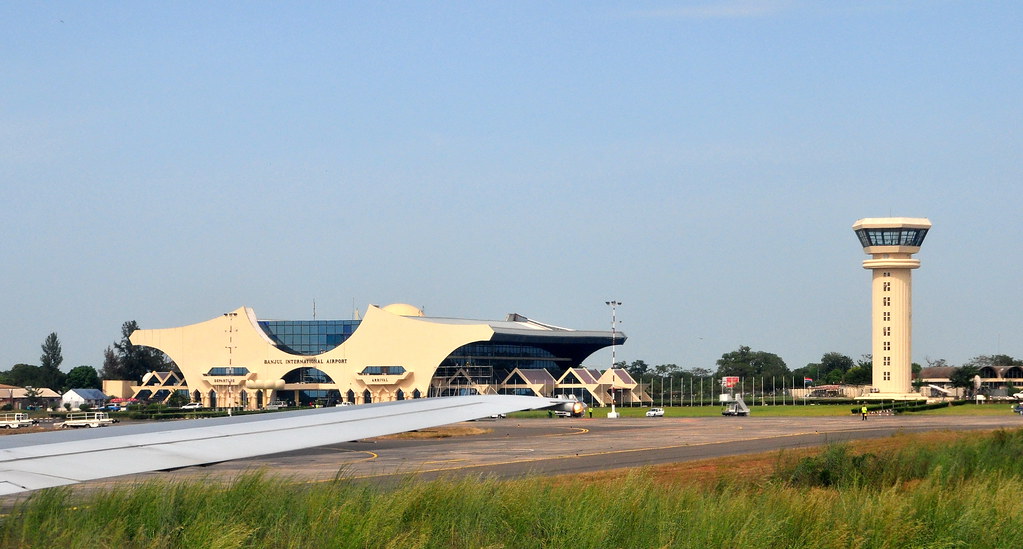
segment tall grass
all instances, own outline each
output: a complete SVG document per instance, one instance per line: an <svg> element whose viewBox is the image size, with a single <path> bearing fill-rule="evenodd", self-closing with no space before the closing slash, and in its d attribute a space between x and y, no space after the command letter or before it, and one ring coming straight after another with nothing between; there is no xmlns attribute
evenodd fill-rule
<svg viewBox="0 0 1023 549"><path fill-rule="evenodd" d="M977 475L997 473L1004 476L1023 477L1023 430L996 430L988 435L964 438L950 445L907 448L881 455L870 453L855 454L845 445L831 445L819 454L794 461L781 459L773 478L797 486L838 487L842 488L864 486L887 487L903 482L922 479L931 479L950 485L970 481Z"/></svg>
<svg viewBox="0 0 1023 549"><path fill-rule="evenodd" d="M1023 431L1002 432L938 448L909 449L878 455L858 455L845 446L830 447L818 456L799 460L782 459L769 478L729 478L709 487L659 481L645 469L613 482L577 483L538 478L507 482L479 478L422 482L409 478L397 488L383 489L341 478L331 483L303 484L258 473L246 474L230 485L200 482L149 482L80 497L67 488L36 492L0 521L0 544L4 547L161 547L218 548L251 547L295 548L314 547L446 548L787 547L855 548L898 547L1013 547L1023 538L1023 472L1019 463Z"/></svg>

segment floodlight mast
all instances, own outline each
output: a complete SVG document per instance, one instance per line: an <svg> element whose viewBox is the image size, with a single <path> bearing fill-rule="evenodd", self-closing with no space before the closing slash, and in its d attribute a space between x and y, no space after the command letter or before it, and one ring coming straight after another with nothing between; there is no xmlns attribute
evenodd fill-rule
<svg viewBox="0 0 1023 549"><path fill-rule="evenodd" d="M616 347L616 327L617 323L616 318L616 308L623 303L616 300L610 300L605 302L611 309L612 319L611 323L612 331L612 342L611 349L612 353L611 364L611 410L606 417L611 418L616 418L620 415L616 412L615 405L615 374L614 370L616 362L616 357L615 353Z"/></svg>

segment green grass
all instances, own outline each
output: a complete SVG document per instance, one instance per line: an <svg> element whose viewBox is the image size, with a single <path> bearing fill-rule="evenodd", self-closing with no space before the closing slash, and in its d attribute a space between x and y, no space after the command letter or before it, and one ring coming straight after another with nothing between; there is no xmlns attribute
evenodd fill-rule
<svg viewBox="0 0 1023 549"><path fill-rule="evenodd" d="M1012 414L1012 408L1015 404L1007 402L1000 402L996 403L974 404L968 404L957 406L940 408L918 412L912 414L935 415L963 415L986 416L1004 416Z"/></svg>
<svg viewBox="0 0 1023 549"><path fill-rule="evenodd" d="M954 443L902 449L881 454L857 454L845 446L832 446L815 456L800 458L779 457L776 469L766 476L734 476L709 486L670 482L643 468L620 480L587 483L544 478L505 482L478 478L421 482L410 479L398 488L384 489L345 480L316 484L295 483L257 473L245 475L229 486L203 482L150 482L77 497L68 488L37 491L0 521L0 547L300 548L308 547L425 548L510 548L706 547L785 548L1014 547L1023 539L1023 462L1023 429L964 438Z"/></svg>

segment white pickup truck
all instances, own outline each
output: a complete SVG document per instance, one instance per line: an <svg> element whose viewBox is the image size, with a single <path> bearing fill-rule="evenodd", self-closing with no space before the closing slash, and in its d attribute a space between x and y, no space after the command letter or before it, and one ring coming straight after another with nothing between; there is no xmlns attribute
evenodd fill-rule
<svg viewBox="0 0 1023 549"><path fill-rule="evenodd" d="M16 428L25 427L33 425L33 421L28 416L28 414L22 413L6 413L0 419L0 428L14 429Z"/></svg>
<svg viewBox="0 0 1023 549"><path fill-rule="evenodd" d="M81 412L77 413L69 413L64 422L54 424L54 428L71 428L86 427L93 428L107 426L113 424L114 420L110 418L108 414L104 412Z"/></svg>

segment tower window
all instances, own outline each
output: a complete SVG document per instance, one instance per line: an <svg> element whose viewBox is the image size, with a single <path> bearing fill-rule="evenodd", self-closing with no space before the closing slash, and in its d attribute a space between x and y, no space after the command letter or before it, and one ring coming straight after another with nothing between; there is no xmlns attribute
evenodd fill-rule
<svg viewBox="0 0 1023 549"><path fill-rule="evenodd" d="M891 290L891 282L885 281L883 284L883 291L885 291L887 292Z"/></svg>
<svg viewBox="0 0 1023 549"><path fill-rule="evenodd" d="M883 300L883 306L890 306L891 304L891 298L889 297L884 297Z"/></svg>
<svg viewBox="0 0 1023 549"><path fill-rule="evenodd" d="M884 312L883 315L883 319L886 323L887 322L891 320L891 313L889 312Z"/></svg>
<svg viewBox="0 0 1023 549"><path fill-rule="evenodd" d="M891 350L891 344L889 341L885 341L884 343L883 341L883 349L884 351L888 351Z"/></svg>
<svg viewBox="0 0 1023 549"><path fill-rule="evenodd" d="M883 372L883 377L884 381L890 381L891 379L891 372L887 371Z"/></svg>
<svg viewBox="0 0 1023 549"><path fill-rule="evenodd" d="M883 365L886 366L890 366L891 364L891 359L889 356L885 356L883 359Z"/></svg>
<svg viewBox="0 0 1023 549"><path fill-rule="evenodd" d="M891 334L891 328L889 327L884 327L882 330L882 335L886 337L890 336Z"/></svg>
<svg viewBox="0 0 1023 549"><path fill-rule="evenodd" d="M883 272L883 277L890 277L891 275L891 273L886 271L887 272Z"/></svg>

